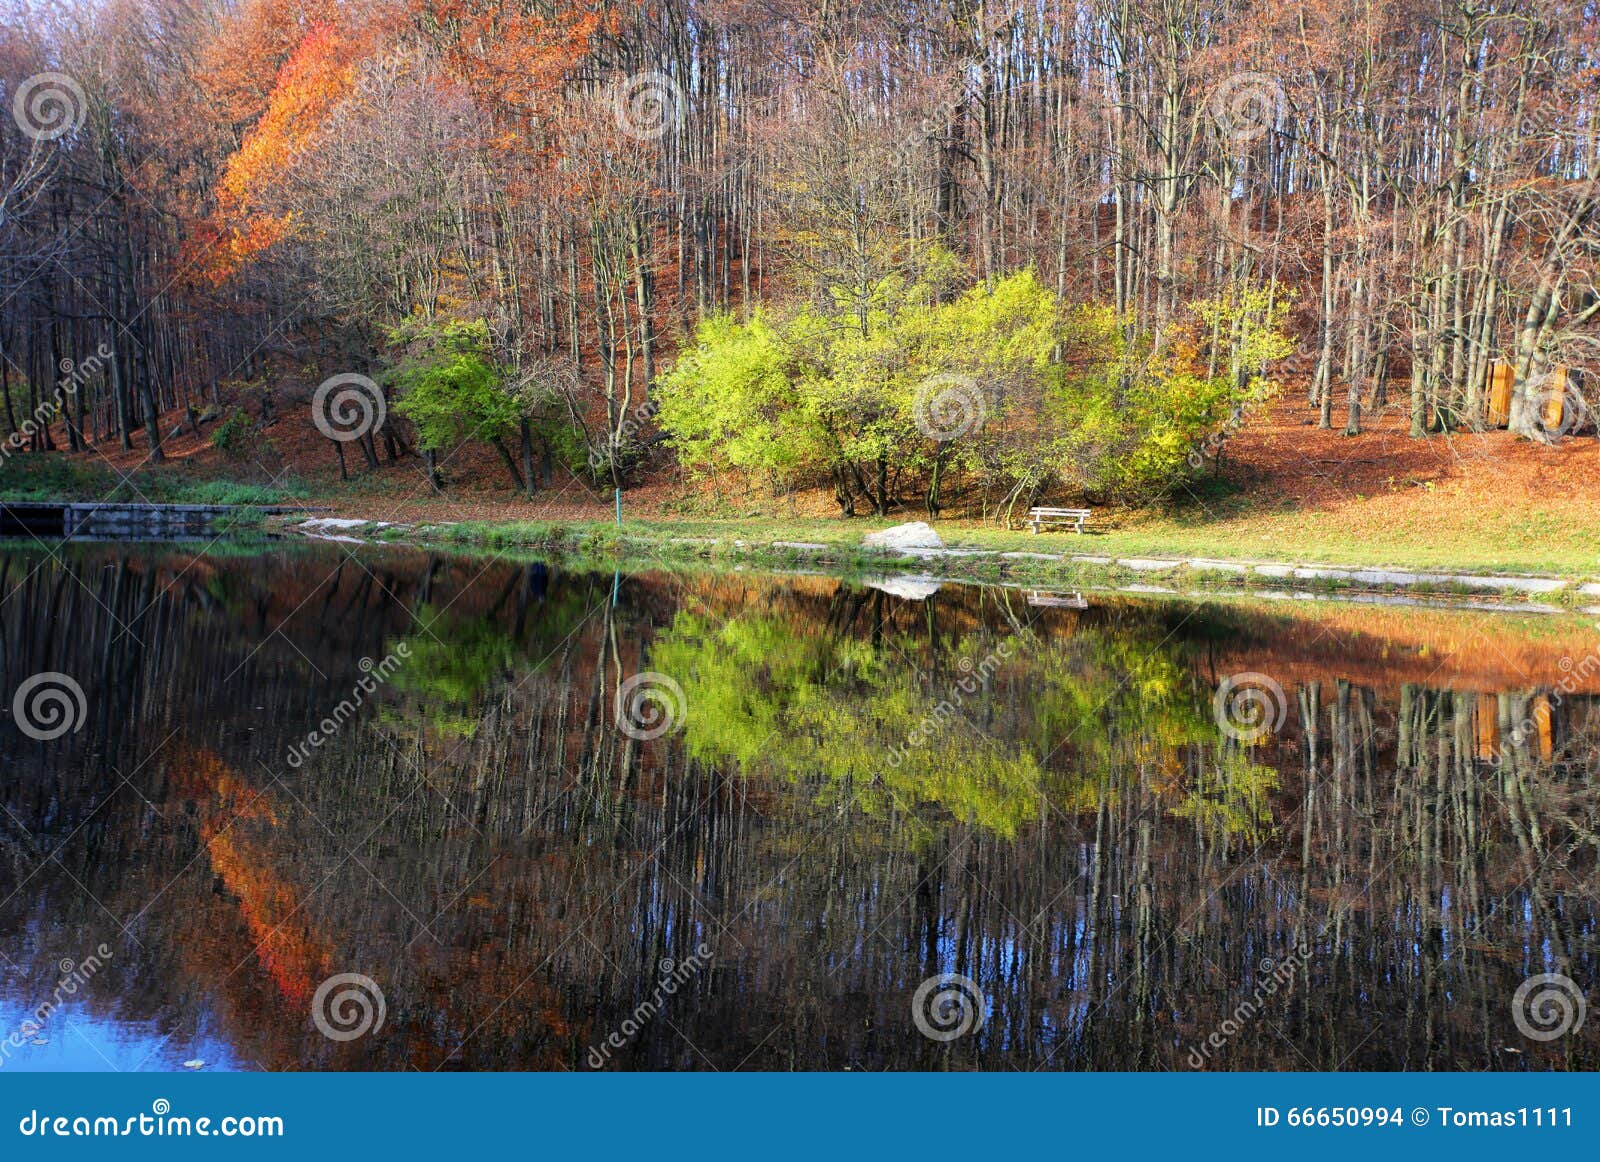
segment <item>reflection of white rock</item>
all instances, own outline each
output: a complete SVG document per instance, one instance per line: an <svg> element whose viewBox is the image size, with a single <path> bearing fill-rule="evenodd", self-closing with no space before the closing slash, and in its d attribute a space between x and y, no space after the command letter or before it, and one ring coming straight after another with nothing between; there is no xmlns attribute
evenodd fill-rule
<svg viewBox="0 0 1600 1162"><path fill-rule="evenodd" d="M932 527L925 522L918 521L900 525L865 535L862 543L866 547L901 550L918 549L940 549L944 547L942 540Z"/></svg>
<svg viewBox="0 0 1600 1162"><path fill-rule="evenodd" d="M940 590L940 583L927 576L902 576L886 578L866 583L868 587L909 600L924 600Z"/></svg>

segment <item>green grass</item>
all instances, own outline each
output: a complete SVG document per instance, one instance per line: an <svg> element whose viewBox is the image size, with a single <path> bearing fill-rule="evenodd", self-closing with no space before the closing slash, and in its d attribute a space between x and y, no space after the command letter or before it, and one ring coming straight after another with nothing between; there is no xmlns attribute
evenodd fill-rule
<svg viewBox="0 0 1600 1162"><path fill-rule="evenodd" d="M569 526L548 522L490 522L474 521L434 527L429 530L429 539L440 543L471 545L498 548L525 547L554 547L566 545L570 540L569 530L588 526ZM397 531L390 535L404 537L404 531Z"/></svg>
<svg viewBox="0 0 1600 1162"><path fill-rule="evenodd" d="M139 502L232 505L274 505L305 499L311 491L299 480L282 481L272 487L245 482L194 478L177 468L141 469L124 481L108 464L45 454L25 454L0 461L0 499Z"/></svg>
<svg viewBox="0 0 1600 1162"><path fill-rule="evenodd" d="M700 525L675 525L673 538L661 538L659 527L638 521L617 532L614 526L595 521L560 525L507 522L396 530L395 539L423 543L432 551L453 551L469 558L481 553L492 541L497 557L507 561L547 561L578 570L623 570L631 573L722 574L735 567L757 573L814 572L860 583L896 573L925 573L957 583L1001 584L1059 592L1108 592L1134 583L1172 590L1163 600L1257 600L1264 591L1288 588L1316 593L1334 600L1358 592L1382 592L1417 598L1452 598L1493 603L1512 611L1526 600L1573 609L1593 601L1570 590L1527 598L1520 594L1498 594L1453 584L1374 587L1333 578L1289 579L1194 569L1184 565L1156 573L1074 560L1002 559L996 556L917 558L862 551L853 543L839 543L824 551L813 552L776 546L757 537L709 540L680 534L711 531ZM780 527L791 533L804 526L789 523Z"/></svg>
<svg viewBox="0 0 1600 1162"><path fill-rule="evenodd" d="M1083 534L1050 532L1041 535L963 523L939 522L935 526L949 548L1116 557L1208 558L1466 573L1526 573L1573 578L1600 577L1600 537L1569 529L1558 535L1493 528L1460 529L1429 536L1398 530L1378 538L1332 528L1304 529L1299 514L1258 513L1210 525L1173 516L1143 517L1122 527ZM618 529L610 522L465 522L427 530L426 540L503 549L512 547L580 549L587 555L621 552L629 548L678 555L888 567L892 561L859 551L863 534L902 522L894 519L808 520L751 518L720 520L630 520ZM1002 564L1011 574L1023 571L1025 561L948 557L925 563L909 559L906 563L943 574L994 573ZM826 545L824 553L801 552L772 544L787 541ZM1196 573L1212 584L1226 583L1226 574Z"/></svg>

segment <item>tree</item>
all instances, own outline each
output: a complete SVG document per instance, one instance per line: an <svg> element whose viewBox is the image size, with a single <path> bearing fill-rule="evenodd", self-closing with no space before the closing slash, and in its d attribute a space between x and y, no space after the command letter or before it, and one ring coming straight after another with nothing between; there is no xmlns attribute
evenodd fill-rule
<svg viewBox="0 0 1600 1162"><path fill-rule="evenodd" d="M500 455L518 492L528 486L505 441L519 433L525 417L522 403L508 387L503 369L495 364L488 352L488 329L479 323L448 322L438 325L418 325L397 331L394 341L403 345L401 357L392 365L385 378L399 396L394 408L415 425L420 446L429 453L452 449L467 439L488 442Z"/></svg>
<svg viewBox="0 0 1600 1162"><path fill-rule="evenodd" d="M951 475L977 489L985 512L1009 519L1016 506L1058 486L1080 493L1149 498L1176 487L1193 474L1195 455L1273 389L1266 370L1292 350L1284 326L1289 302L1257 287L1227 299L1197 301L1159 336L1130 342L1119 318L1105 307L1067 305L1027 271L952 295L931 274L946 268L935 259L927 281L908 287L892 276L875 286L863 321L854 290L842 292L832 314L802 303L740 323L726 316L711 319L661 386L661 423L686 466L708 474L723 465L793 485L829 480L846 516L865 495L878 515L886 514L909 485L919 487L930 515L938 515Z"/></svg>

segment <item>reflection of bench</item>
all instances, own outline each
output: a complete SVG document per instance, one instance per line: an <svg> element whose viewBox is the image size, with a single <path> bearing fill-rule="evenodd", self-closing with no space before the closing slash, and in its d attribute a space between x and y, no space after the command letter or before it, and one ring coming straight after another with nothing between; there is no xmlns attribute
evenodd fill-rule
<svg viewBox="0 0 1600 1162"><path fill-rule="evenodd" d="M1032 533L1036 535L1048 526L1073 524L1076 532L1081 534L1084 529L1084 524L1091 514L1091 510L1070 508L1035 507L1029 510L1029 521Z"/></svg>
<svg viewBox="0 0 1600 1162"><path fill-rule="evenodd" d="M1079 591L1069 595L1036 591L1027 591L1026 601L1029 606L1040 607L1051 607L1088 610L1088 602Z"/></svg>

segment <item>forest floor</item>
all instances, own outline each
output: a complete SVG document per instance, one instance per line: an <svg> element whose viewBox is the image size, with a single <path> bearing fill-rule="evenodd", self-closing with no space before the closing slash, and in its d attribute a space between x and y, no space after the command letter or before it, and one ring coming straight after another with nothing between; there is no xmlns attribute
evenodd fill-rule
<svg viewBox="0 0 1600 1162"><path fill-rule="evenodd" d="M1499 432L1408 438L1401 408L1365 417L1366 431L1354 438L1319 429L1302 401L1285 399L1253 419L1230 441L1219 468L1157 510L1097 510L1089 533L1033 535L947 514L934 524L947 545L959 549L1238 560L1600 578L1600 442L1591 432L1550 447ZM302 408L284 412L250 450L230 457L186 431L166 443L167 463L150 465L142 445L124 453L113 446L74 456L17 454L0 461L0 496L236 503L301 503L337 516L429 526L454 523L451 540L506 546L549 542L552 524L576 536L614 521L613 499L564 474L530 501L514 497L504 467L493 452L474 444L442 457L447 490L434 494L412 457L370 471L348 447L352 480L341 481L332 444L316 432ZM624 534L630 540L858 545L865 532L926 517L914 504L885 518L841 518L827 493L807 492L777 497L690 487L664 472L623 494ZM1075 505L1077 498L1061 496L1049 502Z"/></svg>

